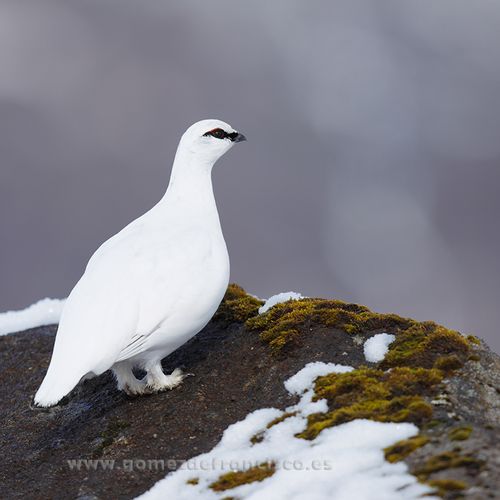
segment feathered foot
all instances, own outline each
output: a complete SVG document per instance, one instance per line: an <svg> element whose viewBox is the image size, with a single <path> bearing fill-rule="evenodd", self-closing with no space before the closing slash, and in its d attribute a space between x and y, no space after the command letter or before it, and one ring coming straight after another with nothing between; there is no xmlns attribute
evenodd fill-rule
<svg viewBox="0 0 500 500"><path fill-rule="evenodd" d="M164 374L161 366L161 362L158 362L147 369L146 382L148 389L153 392L165 391L166 390L171 390L179 386L186 377L192 375L183 373L181 369L177 368L169 375Z"/></svg>
<svg viewBox="0 0 500 500"><path fill-rule="evenodd" d="M122 362L120 363L116 363L112 368L117 381L117 389L124 391L127 395L132 396L142 395L151 393L150 389L149 389L145 378L141 379L137 379L133 373L132 366L127 363Z"/></svg>

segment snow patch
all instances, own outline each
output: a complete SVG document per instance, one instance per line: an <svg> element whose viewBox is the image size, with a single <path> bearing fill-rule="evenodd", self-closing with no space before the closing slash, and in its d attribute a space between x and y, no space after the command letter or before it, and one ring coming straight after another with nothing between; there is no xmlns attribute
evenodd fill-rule
<svg viewBox="0 0 500 500"><path fill-rule="evenodd" d="M373 336L367 340L364 344L364 351L365 359L369 362L378 362L383 360L388 351L390 345L395 339L394 335L385 333L381 333Z"/></svg>
<svg viewBox="0 0 500 500"><path fill-rule="evenodd" d="M11 333L17 332L36 327L59 323L60 318L65 301L65 299L55 299L45 298L22 310L12 311L8 311L0 314L0 335L5 335Z"/></svg>
<svg viewBox="0 0 500 500"><path fill-rule="evenodd" d="M220 442L210 451L189 460L178 470L169 474L141 496L142 500L162 500L169 497L178 500L213 500L228 497L251 500L296 500L304 498L315 500L391 500L416 499L431 491L429 487L419 483L415 477L409 474L405 462L391 464L385 461L383 449L418 433L418 427L409 423L384 423L361 419L323 430L314 440L299 439L295 436L306 428L308 414L328 410L326 400L312 402L314 381L319 376L334 372L341 373L352 371L351 367L329 363L313 362L285 382L285 386L291 394L302 394L299 403L286 409L291 416L267 429L267 423L285 413L277 409L271 408L257 410L251 413L243 420L232 425L226 429ZM222 475L232 470L244 470L264 463L276 465L274 474L264 479L218 492L209 486ZM252 437L262 436L262 441L252 443Z"/></svg>
<svg viewBox="0 0 500 500"><path fill-rule="evenodd" d="M296 292L291 291L289 292L284 292L274 295L267 299L263 306L259 307L259 314L262 314L268 311L272 307L277 304L289 301L290 300L299 300L305 298L301 294Z"/></svg>
<svg viewBox="0 0 500 500"><path fill-rule="evenodd" d="M317 378L332 373L345 373L353 370L353 367L333 363L315 362L310 362L302 369L297 373L285 381L284 385L288 392L293 395L299 395L312 388L312 383Z"/></svg>

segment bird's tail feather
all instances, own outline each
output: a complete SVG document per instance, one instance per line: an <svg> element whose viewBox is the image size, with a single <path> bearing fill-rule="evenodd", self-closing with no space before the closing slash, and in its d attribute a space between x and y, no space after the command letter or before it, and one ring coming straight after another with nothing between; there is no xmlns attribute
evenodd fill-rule
<svg viewBox="0 0 500 500"><path fill-rule="evenodd" d="M37 406L44 407L49 407L55 405L75 387L83 376L74 372L71 374L57 375L58 370L51 364L44 379L34 398L34 402Z"/></svg>

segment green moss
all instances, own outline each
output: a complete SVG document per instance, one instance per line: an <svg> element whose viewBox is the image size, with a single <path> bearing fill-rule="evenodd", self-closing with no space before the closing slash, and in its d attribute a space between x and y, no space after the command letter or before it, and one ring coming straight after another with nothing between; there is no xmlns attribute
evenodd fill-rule
<svg viewBox="0 0 500 500"><path fill-rule="evenodd" d="M263 304L263 302L250 295L247 294L243 288L236 284L230 284L227 290L223 300L214 316L214 320L222 322L227 325L238 322L242 323L246 321L250 318L257 315L259 307Z"/></svg>
<svg viewBox="0 0 500 500"><path fill-rule="evenodd" d="M307 439L314 439L323 429L359 418L364 418L384 422L411 422L421 425L432 418L432 406L424 400L423 394L432 392L437 384L441 382L443 375L441 371L434 369L404 367L396 368L386 372L376 369L363 367L351 372L326 375L317 379L315 383L315 399L327 399L329 406L329 411L325 413L319 413L308 416L308 427L298 436Z"/></svg>
<svg viewBox="0 0 500 500"><path fill-rule="evenodd" d="M452 355L442 356L437 358L434 364L434 367L448 373L458 369L463 366L463 360L454 354L450 354Z"/></svg>
<svg viewBox="0 0 500 500"><path fill-rule="evenodd" d="M476 345L480 345L481 343L480 339L476 336L472 335L469 335L466 337L469 342L470 343Z"/></svg>
<svg viewBox="0 0 500 500"><path fill-rule="evenodd" d="M467 440L470 436L473 430L471 426L462 426L451 430L448 435L449 435L450 440L455 441L462 441Z"/></svg>
<svg viewBox="0 0 500 500"><path fill-rule="evenodd" d="M471 361L480 361L481 358L480 357L478 354L471 354L468 356L468 360Z"/></svg>
<svg viewBox="0 0 500 500"><path fill-rule="evenodd" d="M411 422L419 424L428 419L432 416L432 407L422 399L416 396L414 397L405 397L395 398L389 401L381 400L357 403L351 406L323 414L314 414L308 417L308 422L307 429L297 436L306 439L314 439L323 429L351 421L357 419L369 419L382 422Z"/></svg>
<svg viewBox="0 0 500 500"><path fill-rule="evenodd" d="M461 491L467 489L468 487L467 483L459 480L451 479L436 479L428 482L430 486L437 489L439 496L444 497L448 492L452 492Z"/></svg>
<svg viewBox="0 0 500 500"><path fill-rule="evenodd" d="M243 471L231 471L221 476L214 482L210 484L210 488L215 491L223 491L235 488L241 485L263 480L271 476L275 473L275 463L263 463Z"/></svg>
<svg viewBox="0 0 500 500"><path fill-rule="evenodd" d="M329 406L328 412L309 415L307 428L296 437L314 439L323 429L360 418L384 422L410 422L429 428L440 423L432 420L433 409L426 399L435 395L437 387L446 376L461 368L472 355L471 347L480 341L475 337L463 337L460 333L443 327L433 322L419 322L392 314L380 314L372 312L366 307L336 300L314 299L302 299L278 304L262 315L251 315L245 322L246 329L259 333L261 339L269 345L275 354L302 342L315 326L341 330L363 340L367 334L385 331L395 334L395 341L390 345L388 353L375 369L363 367L348 373L332 374L318 378L315 383L315 399L326 399ZM470 456L462 456L453 451L431 457L421 469L422 476L448 467L477 466L479 462ZM427 438L421 435L399 443L385 451L392 462L400 460L427 442ZM262 431L251 438L253 443L263 441Z"/></svg>
<svg viewBox="0 0 500 500"><path fill-rule="evenodd" d="M278 417L272 420L267 424L266 429L269 429L278 424L291 417L296 415L298 412L286 412ZM264 430L254 434L250 439L251 444L256 444L262 442L264 438Z"/></svg>
<svg viewBox="0 0 500 500"><path fill-rule="evenodd" d="M251 317L246 322L246 327L251 331L259 332L261 339L269 344L273 352L279 352L286 348L299 343L302 337L308 334L312 326L323 326L342 330L352 335L382 330L394 332L397 336L380 366L384 368L399 366L418 366L426 368L435 367L447 372L460 368L467 359L470 348L470 341L457 332L443 327L432 322L419 322L392 314L381 314L372 312L366 307L336 300L314 299L302 299L277 304L264 314Z"/></svg>
<svg viewBox="0 0 500 500"><path fill-rule="evenodd" d="M262 431L260 432L255 434L250 438L250 442L253 444L257 444L263 441L264 437L264 431Z"/></svg>
<svg viewBox="0 0 500 500"><path fill-rule="evenodd" d="M288 418L295 416L298 413L295 411L293 412L286 412L282 415L270 421L267 425L267 429L269 429L274 426L282 422Z"/></svg>
<svg viewBox="0 0 500 500"><path fill-rule="evenodd" d="M389 368L399 366L416 366L426 368L438 368L447 371L460 368L466 360L470 349L468 341L459 333L445 328L432 322L415 323L408 328L398 333L395 340L391 345L385 359L379 364L383 368Z"/></svg>
<svg viewBox="0 0 500 500"><path fill-rule="evenodd" d="M199 478L192 478L186 481L186 483L190 485L197 485L199 482Z"/></svg>
<svg viewBox="0 0 500 500"><path fill-rule="evenodd" d="M404 440L400 441L389 447L384 449L386 461L387 460L392 463L397 462L402 460L412 453L412 452L428 443L430 439L426 436L422 435L417 435L417 436Z"/></svg>
<svg viewBox="0 0 500 500"><path fill-rule="evenodd" d="M315 400L325 398L330 401L341 405L366 399L378 399L396 396L415 395L434 386L442 380L442 374L437 370L432 369L400 367L387 372L377 369L363 367L355 371L338 374L334 373L318 378L315 383Z"/></svg>
<svg viewBox="0 0 500 500"><path fill-rule="evenodd" d="M421 466L414 471L417 476L424 479L433 473L452 468L464 467L468 469L472 469L476 472L482 467L483 462L469 455L462 455L457 451L447 451L431 457Z"/></svg>
<svg viewBox="0 0 500 500"><path fill-rule="evenodd" d="M302 299L277 304L264 314L249 319L246 323L247 328L252 331L259 331L262 339L269 344L273 351L280 351L284 347L296 343L304 331L308 331L311 325L320 325L343 330L350 334L355 334L378 329L396 329L406 327L413 323L412 321L392 314L383 314L373 313L366 307L336 300L314 299Z"/></svg>
<svg viewBox="0 0 500 500"><path fill-rule="evenodd" d="M435 419L433 419L426 423L425 428L426 429L431 429L436 427L442 424L443 422L439 420Z"/></svg>

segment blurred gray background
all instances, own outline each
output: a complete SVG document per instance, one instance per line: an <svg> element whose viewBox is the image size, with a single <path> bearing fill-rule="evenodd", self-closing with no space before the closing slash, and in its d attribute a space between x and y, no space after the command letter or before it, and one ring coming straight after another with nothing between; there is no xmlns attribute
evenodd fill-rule
<svg viewBox="0 0 500 500"><path fill-rule="evenodd" d="M217 200L232 261L232 279L262 297L286 290L359 302L376 309L440 322L468 333L476 333L500 351L498 328L500 317L499 211L500 163L500 3L492 1L431 0L347 0L341 1L255 0L251 2L128 0L0 0L0 310L21 308L44 296L65 297L81 274L91 253L107 238L156 203L165 190L176 145L184 129L194 121L210 117L226 120L250 138L223 158L214 171Z"/></svg>

